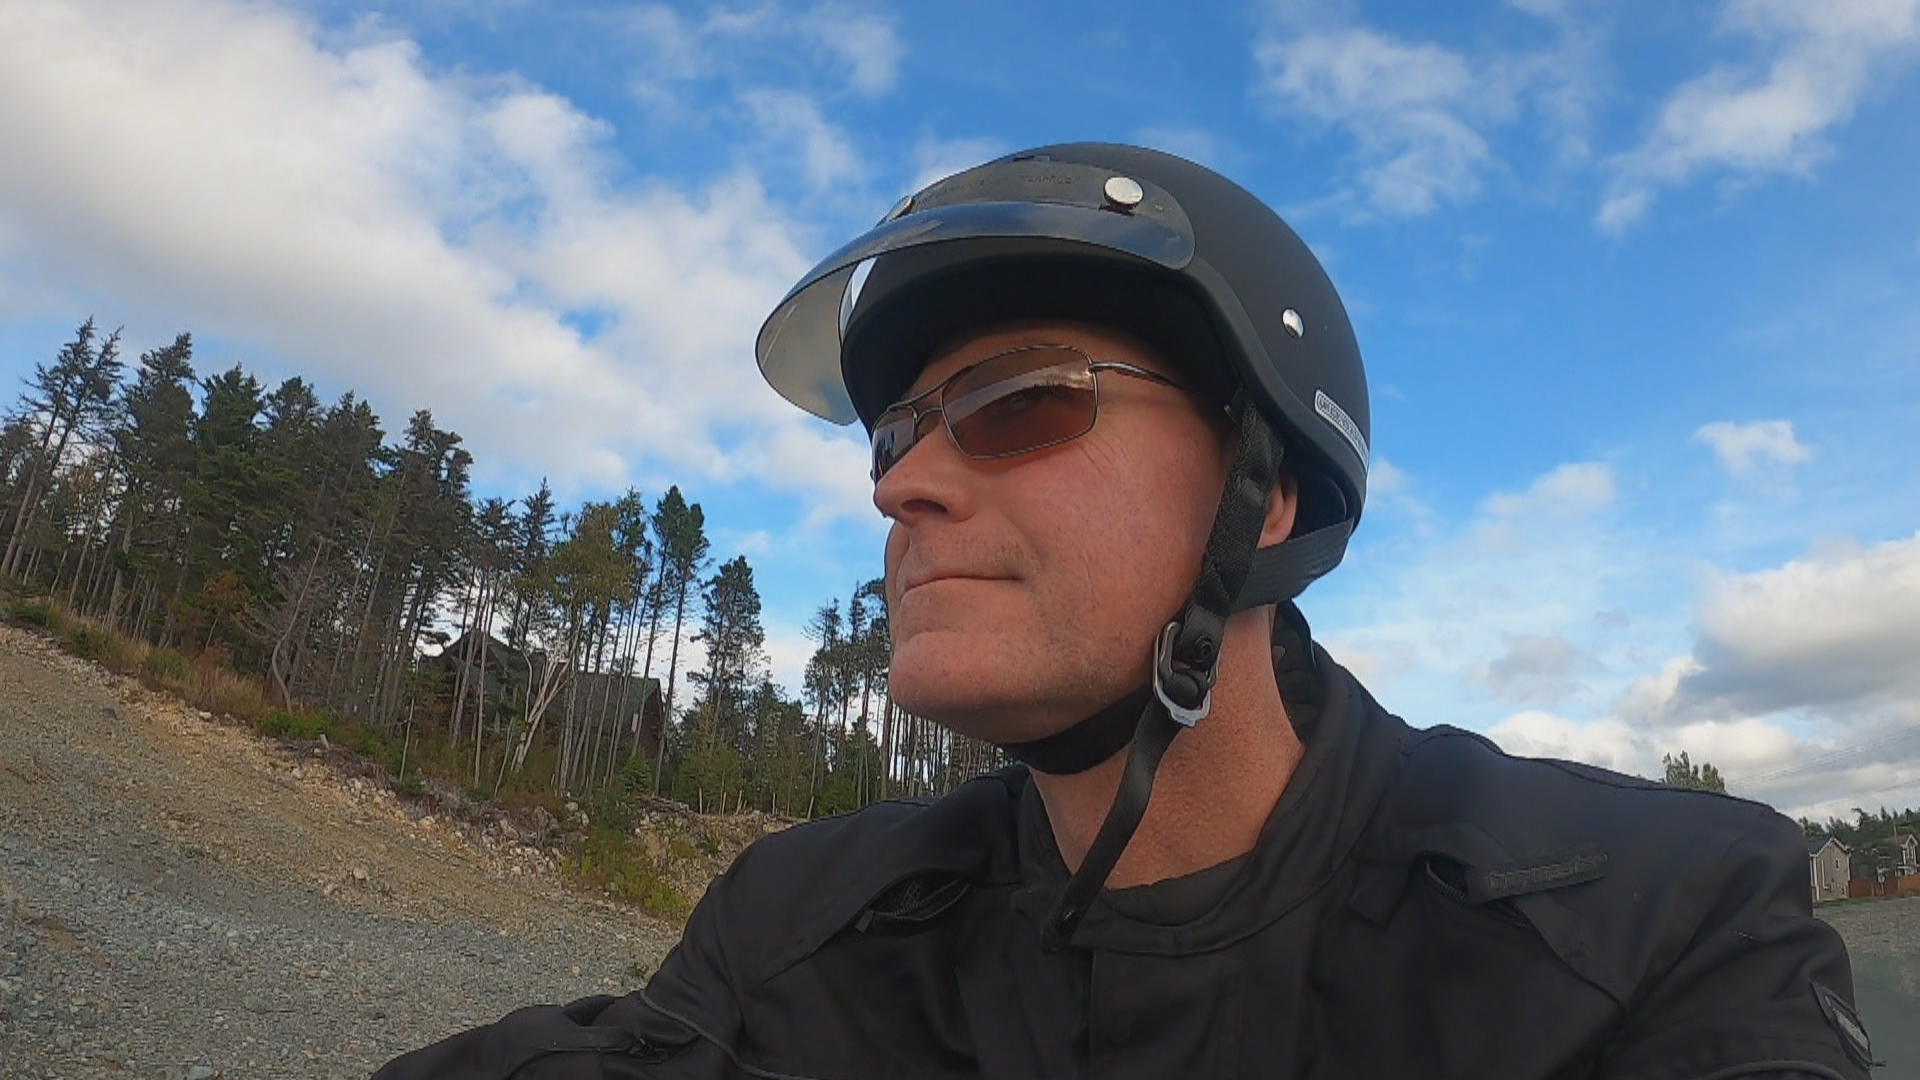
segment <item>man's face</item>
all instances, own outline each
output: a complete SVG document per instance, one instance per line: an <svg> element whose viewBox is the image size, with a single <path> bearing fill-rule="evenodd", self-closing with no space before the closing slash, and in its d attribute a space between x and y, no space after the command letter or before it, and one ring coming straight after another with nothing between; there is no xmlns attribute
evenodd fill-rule
<svg viewBox="0 0 1920 1080"><path fill-rule="evenodd" d="M893 523L886 546L886 583L893 648L889 689L900 706L962 733L995 742L1017 742L1052 735L1147 682L1153 639L1176 613L1192 587L1231 458L1218 421L1191 393L1140 378L1101 372L1099 417L1090 433L1058 446L1003 459L973 460L962 455L939 423L878 481L873 501ZM1126 334L1084 324L1049 321L996 329L963 339L935 355L906 394L911 398L979 360L1026 345L1074 345L1097 361L1121 361L1179 378L1181 373Z"/></svg>

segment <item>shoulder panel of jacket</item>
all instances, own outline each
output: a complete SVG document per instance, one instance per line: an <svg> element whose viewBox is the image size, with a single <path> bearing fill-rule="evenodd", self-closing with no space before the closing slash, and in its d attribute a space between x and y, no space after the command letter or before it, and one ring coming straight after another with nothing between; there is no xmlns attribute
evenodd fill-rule
<svg viewBox="0 0 1920 1080"><path fill-rule="evenodd" d="M937 801L884 801L844 815L801 824L755 841L712 884L692 914L681 939L647 987L646 997L655 1007L698 1021L708 1031L733 1029L740 1021L739 997L812 954L831 937L857 919L892 887L918 875L981 885L1010 883L1015 878L1014 812L1025 783L1024 770L1017 766L969 781Z"/></svg>
<svg viewBox="0 0 1920 1080"><path fill-rule="evenodd" d="M1458 865L1472 903L1509 905L1530 921L1563 962L1618 1003L1624 1020L1605 1075L1690 1076L1710 1061L1725 1067L1759 1061L1818 1066L1839 1077L1865 1074L1822 1000L1822 990L1853 1000L1851 974L1843 943L1829 925L1813 918L1800 826L1763 804L1724 795L1684 790L1571 762L1511 757L1481 735L1441 726L1402 736L1402 770L1358 857L1381 867L1405 867L1438 857Z"/></svg>

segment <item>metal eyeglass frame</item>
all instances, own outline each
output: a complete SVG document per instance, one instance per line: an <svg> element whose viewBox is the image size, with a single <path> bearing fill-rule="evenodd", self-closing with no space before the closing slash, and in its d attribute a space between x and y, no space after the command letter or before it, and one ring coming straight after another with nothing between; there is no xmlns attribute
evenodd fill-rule
<svg viewBox="0 0 1920 1080"><path fill-rule="evenodd" d="M912 418L912 440L895 458L895 466L925 437L920 434L922 420L937 413L952 445L963 456L973 460L995 460L1019 456L1065 444L1090 433L1097 422L1101 403L1099 373L1111 371L1154 382L1190 393L1196 392L1192 387L1144 367L1119 361L1097 360L1075 345L1035 343L992 354L962 368L927 390L889 406L880 413L874 425L875 438L889 416L904 409ZM962 446L948 419L945 402L923 410L917 404L934 395L942 395L954 382L983 365L1012 356L1040 350L1069 352L1078 355L1085 364L1093 386L1094 400L1092 418L1085 429L1074 434L1017 450L991 454L973 454ZM884 474L875 463L870 469L871 480L877 484ZM877 457L874 447L870 444L870 457ZM1048 367L1069 366L1065 362Z"/></svg>

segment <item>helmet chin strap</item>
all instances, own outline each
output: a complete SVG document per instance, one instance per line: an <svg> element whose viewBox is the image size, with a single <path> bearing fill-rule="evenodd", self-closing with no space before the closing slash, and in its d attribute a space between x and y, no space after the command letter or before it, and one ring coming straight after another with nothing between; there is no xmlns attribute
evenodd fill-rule
<svg viewBox="0 0 1920 1080"><path fill-rule="evenodd" d="M1156 639L1151 693L1124 743L1104 747L1104 755L1070 771L1083 771L1126 747L1127 759L1115 799L1091 845L1041 928L1042 945L1049 953L1065 947L1137 829L1147 807L1157 769L1174 736L1208 716L1228 615L1247 604L1240 604L1279 469L1283 447L1242 389L1236 393L1231 411L1240 418L1238 445L1203 556L1200 575L1185 607ZM1072 729L1036 743L1049 744L1096 720L1097 732L1083 735L1072 765L1101 750L1120 728L1108 709ZM1138 694L1120 704L1129 706L1144 695ZM1030 754L1035 743L1023 744Z"/></svg>

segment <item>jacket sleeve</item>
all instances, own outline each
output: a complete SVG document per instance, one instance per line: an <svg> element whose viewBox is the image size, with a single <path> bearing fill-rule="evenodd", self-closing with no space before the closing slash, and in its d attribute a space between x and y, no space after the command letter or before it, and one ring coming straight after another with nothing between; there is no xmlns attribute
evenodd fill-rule
<svg viewBox="0 0 1920 1080"><path fill-rule="evenodd" d="M1699 886L1709 892L1700 921L1673 934L1672 963L1643 985L1629 1009L1622 1032L1610 1046L1599 1075L1607 1080L1703 1080L1708 1077L1821 1078L1828 1080L1866 1080L1871 1055L1853 1006L1852 976L1844 944L1831 926L1813 916L1801 829L1782 816L1764 810L1726 848L1713 873Z"/></svg>
<svg viewBox="0 0 1920 1080"><path fill-rule="evenodd" d="M372 1080L683 1080L716 1080L735 1075L729 1049L706 1038L718 1034L713 1024L714 1009L733 998L720 959L715 910L724 874L697 906L682 937L645 990L618 997L588 997L564 1006L538 1006L520 1009L494 1023L462 1032L393 1060L379 1070Z"/></svg>

